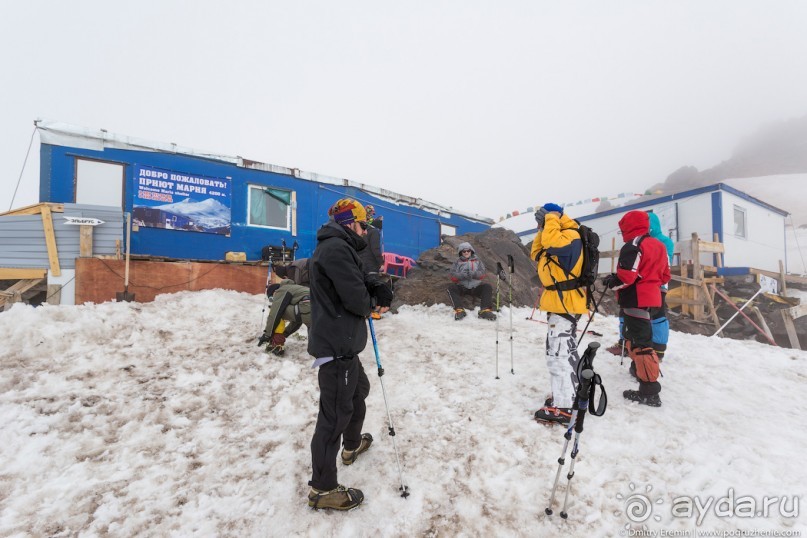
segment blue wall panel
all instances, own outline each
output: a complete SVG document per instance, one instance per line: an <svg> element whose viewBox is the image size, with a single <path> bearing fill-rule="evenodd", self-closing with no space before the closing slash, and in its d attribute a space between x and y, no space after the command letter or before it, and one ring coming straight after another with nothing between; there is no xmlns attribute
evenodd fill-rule
<svg viewBox="0 0 807 538"><path fill-rule="evenodd" d="M339 198L350 197L375 207L377 215L384 216L383 237L385 250L414 258L421 252L439 245L440 222L455 226L458 234L485 231L490 225L453 214L441 217L432 212L382 199L356 188L316 182L288 175L240 167L234 164L187 155L108 148L100 151L42 144L41 157L40 202L74 203L75 158L82 157L123 164L125 168L125 211L132 211L132 193L136 190L133 165L153 167L189 174L214 177L228 177L232 179L231 220L231 237L199 232L143 227L132 233L132 254L196 260L223 260L227 251L245 252L248 260L259 260L261 249L268 244L279 245L283 239L289 248L296 240L300 246L296 257L308 257L316 245L316 232L328 219L327 210ZM291 231L273 230L246 225L249 183L297 191L297 237L292 237Z"/></svg>

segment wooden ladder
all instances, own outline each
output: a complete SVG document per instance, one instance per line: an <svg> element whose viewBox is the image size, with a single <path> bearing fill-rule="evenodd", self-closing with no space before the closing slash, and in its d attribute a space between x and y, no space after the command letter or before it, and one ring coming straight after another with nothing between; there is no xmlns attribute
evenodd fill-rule
<svg viewBox="0 0 807 538"><path fill-rule="evenodd" d="M45 280L43 277L38 279L23 279L16 282L11 286L5 290L0 291L0 312L5 309L7 304L11 304L22 300L23 294L41 283Z"/></svg>

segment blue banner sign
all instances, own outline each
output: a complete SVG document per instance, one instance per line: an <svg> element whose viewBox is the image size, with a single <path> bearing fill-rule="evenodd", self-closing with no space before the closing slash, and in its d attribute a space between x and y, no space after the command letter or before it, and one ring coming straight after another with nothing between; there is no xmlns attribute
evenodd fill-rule
<svg viewBox="0 0 807 538"><path fill-rule="evenodd" d="M133 223L140 226L209 233L229 236L231 227L231 211L232 183L231 178L220 178L188 174L135 164L134 172Z"/></svg>

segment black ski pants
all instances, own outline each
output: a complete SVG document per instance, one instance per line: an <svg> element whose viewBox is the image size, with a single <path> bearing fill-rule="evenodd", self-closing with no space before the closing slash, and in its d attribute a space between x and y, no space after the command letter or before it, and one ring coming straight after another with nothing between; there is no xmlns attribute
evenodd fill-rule
<svg viewBox="0 0 807 538"><path fill-rule="evenodd" d="M474 288L470 289L455 283L448 286L448 291L455 309L464 308L462 296L469 295L480 298L481 309L493 309L492 300L492 288L490 284L483 282Z"/></svg>
<svg viewBox="0 0 807 538"><path fill-rule="evenodd" d="M369 393L370 385L369 381L358 356L350 356L335 359L319 367L318 378L320 390L320 407L314 434L311 442L312 464L312 478L308 485L320 490L330 490L337 487L337 459L340 447L340 437L346 450L353 450L359 447L361 439L361 431L366 413L365 400Z"/></svg>

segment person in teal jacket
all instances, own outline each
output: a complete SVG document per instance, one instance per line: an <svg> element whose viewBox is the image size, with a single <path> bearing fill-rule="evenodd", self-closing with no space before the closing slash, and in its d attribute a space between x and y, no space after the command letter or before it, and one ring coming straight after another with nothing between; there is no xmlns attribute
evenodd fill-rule
<svg viewBox="0 0 807 538"><path fill-rule="evenodd" d="M651 309L651 320L653 332L653 346L660 361L664 358L669 337L669 321L667 317L666 297L667 289L668 289L666 284L661 287L662 297L662 305L658 308ZM666 247L668 258L668 263L672 265L674 250L674 243L671 238L666 235L662 232L660 220L657 214L649 211L649 220L650 224L649 235L654 238L662 242Z"/></svg>

